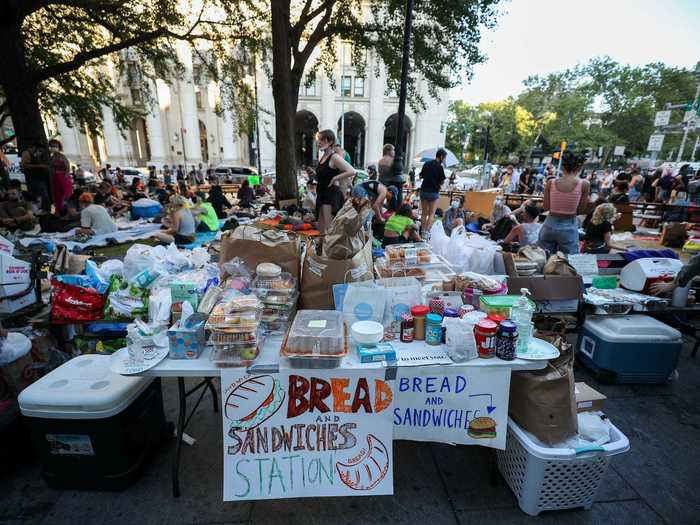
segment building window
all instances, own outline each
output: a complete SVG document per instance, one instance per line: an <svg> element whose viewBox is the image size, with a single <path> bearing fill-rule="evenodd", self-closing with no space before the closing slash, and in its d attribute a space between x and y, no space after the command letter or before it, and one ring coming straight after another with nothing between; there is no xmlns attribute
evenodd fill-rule
<svg viewBox="0 0 700 525"><path fill-rule="evenodd" d="M131 95L132 103L135 105L139 105L143 103L141 91L138 89L131 89Z"/></svg>
<svg viewBox="0 0 700 525"><path fill-rule="evenodd" d="M199 110L203 110L204 109L203 102L203 96L201 90L196 90L195 94L196 100L197 109Z"/></svg>
<svg viewBox="0 0 700 525"><path fill-rule="evenodd" d="M302 96L313 97L317 96L316 79L311 80L307 77L302 83L300 87L300 95Z"/></svg>
<svg viewBox="0 0 700 525"><path fill-rule="evenodd" d="M193 68L193 80L195 85L201 85L202 81L202 69L200 65L194 65Z"/></svg>
<svg viewBox="0 0 700 525"><path fill-rule="evenodd" d="M366 80L362 77L355 77L354 82L354 91L353 96L358 97L364 97L365 81Z"/></svg>
<svg viewBox="0 0 700 525"><path fill-rule="evenodd" d="M341 96L346 97L350 97L352 93L352 77L343 75L341 81Z"/></svg>

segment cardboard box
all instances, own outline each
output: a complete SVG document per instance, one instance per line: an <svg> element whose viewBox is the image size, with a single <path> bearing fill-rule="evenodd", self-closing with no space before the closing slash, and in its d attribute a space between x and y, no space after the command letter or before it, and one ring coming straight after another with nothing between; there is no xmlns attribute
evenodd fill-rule
<svg viewBox="0 0 700 525"><path fill-rule="evenodd" d="M577 312L583 294L584 286L581 276L568 276L540 275L542 276L518 277L509 276L507 280L508 288L508 294L519 295L521 288L527 288L531 293L530 298L535 301L538 313L548 313L552 312L561 313Z"/></svg>
<svg viewBox="0 0 700 525"><path fill-rule="evenodd" d="M31 267L31 263L17 259L3 253L0 253L0 284L30 283L31 279L30 277Z"/></svg>
<svg viewBox="0 0 700 525"><path fill-rule="evenodd" d="M602 411L606 396L597 391L583 382L575 382L575 393L577 409L577 412L596 411Z"/></svg>
<svg viewBox="0 0 700 525"><path fill-rule="evenodd" d="M0 253L7 255L12 256L14 252L14 244L5 238L1 236L0 237Z"/></svg>
<svg viewBox="0 0 700 525"><path fill-rule="evenodd" d="M464 208L478 214L480 217L489 218L492 211L494 203L497 197L501 196L500 190L496 189L485 191L469 191L464 193Z"/></svg>

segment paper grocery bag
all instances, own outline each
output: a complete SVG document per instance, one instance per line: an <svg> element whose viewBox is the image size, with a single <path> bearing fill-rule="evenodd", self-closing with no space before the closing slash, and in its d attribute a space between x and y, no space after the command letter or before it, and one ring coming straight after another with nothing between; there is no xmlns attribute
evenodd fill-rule
<svg viewBox="0 0 700 525"><path fill-rule="evenodd" d="M519 425L542 441L550 444L559 443L577 434L577 411L575 398L573 366L574 358L573 350L560 334L536 332L535 337L547 340L559 349L561 354L559 358L550 361L543 370L513 372L511 376L509 415Z"/></svg>
<svg viewBox="0 0 700 525"><path fill-rule="evenodd" d="M240 226L233 231L223 235L219 260L220 268L226 262L236 257L241 258L249 267L250 271L254 274L258 263L269 262L279 265L284 272L288 272L298 280L300 274L301 244L297 236L275 230L264 230L251 226Z"/></svg>
<svg viewBox="0 0 700 525"><path fill-rule="evenodd" d="M676 222L665 223L663 227L660 239L660 244L664 246L673 247L678 247L683 246L687 235L687 224Z"/></svg>
<svg viewBox="0 0 700 525"><path fill-rule="evenodd" d="M302 269L300 300L302 309L334 309L334 300L332 290L333 284L344 284L354 282L373 279L372 247L370 236L366 241L361 250L352 258L345 260L330 259L326 257L317 255L313 245L308 243Z"/></svg>

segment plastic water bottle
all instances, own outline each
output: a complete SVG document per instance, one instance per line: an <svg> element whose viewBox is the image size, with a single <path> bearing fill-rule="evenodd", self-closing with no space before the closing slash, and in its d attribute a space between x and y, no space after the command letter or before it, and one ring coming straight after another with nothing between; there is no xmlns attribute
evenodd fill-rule
<svg viewBox="0 0 700 525"><path fill-rule="evenodd" d="M520 288L521 295L511 309L511 319L515 322L518 331L517 352L527 352L530 337L532 330L532 317L535 310L527 296L531 293L527 288Z"/></svg>

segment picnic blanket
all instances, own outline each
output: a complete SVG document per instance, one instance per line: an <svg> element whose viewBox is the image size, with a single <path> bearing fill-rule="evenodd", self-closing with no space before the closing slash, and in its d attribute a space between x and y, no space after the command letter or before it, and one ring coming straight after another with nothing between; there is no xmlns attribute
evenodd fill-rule
<svg viewBox="0 0 700 525"><path fill-rule="evenodd" d="M90 247L95 247L106 246L110 244L119 244L131 241L144 239L148 238L161 229L161 224L143 223L137 223L133 225L135 221L131 221L127 224L119 223L120 229L116 232L100 235L93 236L84 243L74 241L69 239L76 235L76 228L64 233L41 234L41 237L25 237L19 240L20 244L25 247L37 244L44 244L48 246L51 244L60 245L64 245L70 251L80 251Z"/></svg>

